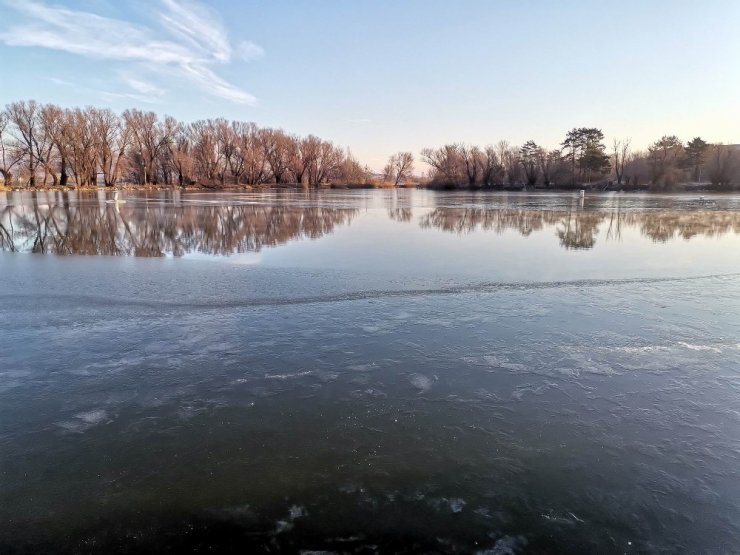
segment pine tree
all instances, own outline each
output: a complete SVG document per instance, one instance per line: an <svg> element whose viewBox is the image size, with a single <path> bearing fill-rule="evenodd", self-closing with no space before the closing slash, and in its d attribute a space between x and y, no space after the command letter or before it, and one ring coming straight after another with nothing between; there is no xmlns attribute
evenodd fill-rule
<svg viewBox="0 0 740 555"><path fill-rule="evenodd" d="M577 166L579 170L578 176L580 180L590 183L594 174L600 175L610 168L609 157L606 153L606 147L603 142L604 138L603 132L597 128L575 128L567 133L566 138L562 145L569 153L565 156L571 161L572 181L574 185L576 174L575 170Z"/></svg>
<svg viewBox="0 0 740 555"><path fill-rule="evenodd" d="M521 163L523 167L528 186L534 186L537 181L539 170L539 157L542 150L533 140L528 140L520 149L520 155Z"/></svg>
<svg viewBox="0 0 740 555"><path fill-rule="evenodd" d="M709 145L704 140L699 137L696 137L687 143L684 151L683 166L687 169L691 169L692 171L693 181L697 182L701 180L701 172L703 168L706 152Z"/></svg>

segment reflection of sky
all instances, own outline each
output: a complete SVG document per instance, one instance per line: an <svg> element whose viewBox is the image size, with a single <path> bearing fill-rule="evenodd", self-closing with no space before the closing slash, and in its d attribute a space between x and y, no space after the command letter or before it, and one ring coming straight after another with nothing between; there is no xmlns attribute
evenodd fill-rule
<svg viewBox="0 0 740 555"><path fill-rule="evenodd" d="M221 261L225 261L232 264L247 265L252 265L261 264L263 260L262 253L248 252L250 253L236 253L228 255L222 258L218 256L217 260ZM215 256L200 252L194 251L185 254L181 257L184 258L194 260L204 260L213 261Z"/></svg>
<svg viewBox="0 0 740 555"><path fill-rule="evenodd" d="M0 222L12 235L14 249L30 251L43 235L47 253L117 254L173 257L173 251L189 260L253 267L336 271L370 279L374 284L403 286L408 280L444 283L460 281L533 281L542 280L694 276L740 272L740 195L709 195L703 201L696 195L588 194L582 203L575 194L470 193L417 190L304 191L278 190L242 194L186 193L122 194L120 207L107 204L105 191L96 195L40 193L34 199L30 193L0 195Z"/></svg>
<svg viewBox="0 0 740 555"><path fill-rule="evenodd" d="M338 227L334 233L315 241L298 241L263 251L265 265L341 269L396 277L426 275L452 278L458 275L481 280L540 280L582 278L668 277L740 272L740 257L731 253L740 253L740 235L731 232L718 236L709 237L698 235L689 240L675 237L662 244L642 235L637 227L624 225L619 238L608 238L608 221L600 224L594 247L587 250L567 250L560 245L556 225L546 225L525 237L512 228L498 235L495 231L478 229L470 233L460 234L433 228L421 228L417 222L429 209L415 209L411 222L399 222L389 219L385 210L372 209L360 213L349 226Z"/></svg>

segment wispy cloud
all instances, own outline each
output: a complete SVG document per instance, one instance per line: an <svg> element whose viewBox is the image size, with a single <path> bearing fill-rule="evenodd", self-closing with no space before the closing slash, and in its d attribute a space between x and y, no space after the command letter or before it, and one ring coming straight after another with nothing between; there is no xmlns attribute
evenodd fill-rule
<svg viewBox="0 0 740 555"><path fill-rule="evenodd" d="M192 3L178 2L174 0L161 0L166 10L158 15L164 27L175 30L179 36L187 41L192 47L201 52L208 53L216 60L220 62L230 62L232 51L227 34L217 15L207 7Z"/></svg>
<svg viewBox="0 0 740 555"><path fill-rule="evenodd" d="M160 25L156 28L134 22L106 17L90 12L43 4L34 0L15 1L0 0L21 16L21 21L7 25L0 32L0 41L10 46L25 47L40 47L67 52L94 59L110 60L137 64L154 76L163 72L185 79L201 88L206 93L238 103L253 104L257 101L254 96L217 75L213 67L231 62L234 53L228 35L217 14L207 6L198 3L173 0L159 0L155 21ZM150 98L164 94L163 88L146 81L129 77L124 75L121 80L132 91L111 94L144 96ZM263 52L260 46L244 41L237 48L240 59L248 61L261 56Z"/></svg>
<svg viewBox="0 0 740 555"><path fill-rule="evenodd" d="M264 57L264 52L263 48L256 44L250 41L242 41L238 47L238 53L241 58L245 61L250 61L258 59Z"/></svg>
<svg viewBox="0 0 740 555"><path fill-rule="evenodd" d="M150 104L159 102L161 95L165 93L163 90L142 82L137 83L134 80L128 84L136 91L139 84L139 92L116 92L89 87L63 79L56 77L49 77L48 80L56 85L60 86L73 88L78 92L83 92L98 96L103 99L107 100L128 99L137 101L137 102Z"/></svg>
<svg viewBox="0 0 740 555"><path fill-rule="evenodd" d="M53 83L57 85L66 86L74 86L74 84L70 81L55 77L49 77L48 80Z"/></svg>
<svg viewBox="0 0 740 555"><path fill-rule="evenodd" d="M108 100L124 99L129 100L134 100L141 103L154 104L160 101L158 98L148 94L142 94L126 92L122 93L110 91L91 89L86 89L90 92L98 95L102 98Z"/></svg>
<svg viewBox="0 0 740 555"><path fill-rule="evenodd" d="M142 94L154 97L162 96L165 92L164 89L145 81L129 76L123 76L122 81L126 83L130 88Z"/></svg>

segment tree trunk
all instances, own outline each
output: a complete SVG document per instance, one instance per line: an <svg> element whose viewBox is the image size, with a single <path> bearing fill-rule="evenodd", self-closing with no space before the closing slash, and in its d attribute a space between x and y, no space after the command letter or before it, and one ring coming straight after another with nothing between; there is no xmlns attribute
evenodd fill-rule
<svg viewBox="0 0 740 555"><path fill-rule="evenodd" d="M61 162L61 171L60 178L59 182L60 186L66 186L68 182L68 175L66 169L66 160L63 158Z"/></svg>

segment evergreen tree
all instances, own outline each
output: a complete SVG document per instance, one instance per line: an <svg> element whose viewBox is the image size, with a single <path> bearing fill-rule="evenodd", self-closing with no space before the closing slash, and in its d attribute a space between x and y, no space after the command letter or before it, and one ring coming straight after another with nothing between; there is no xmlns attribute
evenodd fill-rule
<svg viewBox="0 0 740 555"><path fill-rule="evenodd" d="M571 162L572 183L575 184L577 166L578 170L578 179L590 183L594 174L600 175L610 168L609 157L606 153L606 147L603 142L604 138L603 132L597 128L575 128L568 132L562 146L569 152L566 156Z"/></svg>
<svg viewBox="0 0 740 555"><path fill-rule="evenodd" d="M688 142L684 150L683 167L692 171L693 181L697 182L701 180L701 171L703 167L708 146L710 146L704 140L699 137L695 137L694 139Z"/></svg>
<svg viewBox="0 0 740 555"><path fill-rule="evenodd" d="M537 181L539 170L539 159L542 149L532 140L528 140L520 149L520 158L522 166L523 167L528 186L534 186Z"/></svg>

